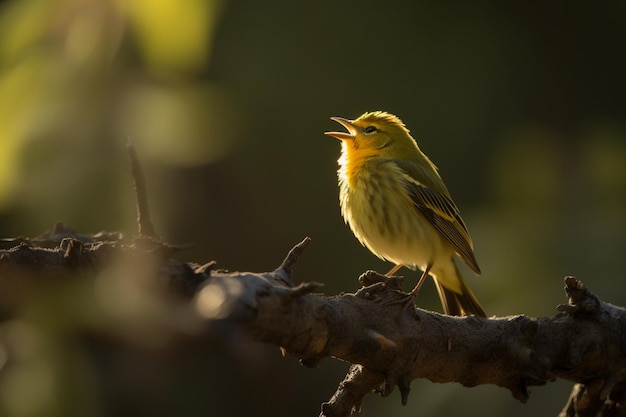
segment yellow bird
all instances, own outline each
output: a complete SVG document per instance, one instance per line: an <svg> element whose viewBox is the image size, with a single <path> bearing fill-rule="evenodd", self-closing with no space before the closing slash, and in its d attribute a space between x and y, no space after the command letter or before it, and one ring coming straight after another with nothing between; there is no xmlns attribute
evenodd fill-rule
<svg viewBox="0 0 626 417"><path fill-rule="evenodd" d="M435 166L420 149L400 118L385 112L378 111L365 113L353 121L336 116L331 118L345 127L348 132L326 132L325 134L341 140L342 152L338 161L340 167L338 171L342 215L359 241L378 257L396 264L386 275L392 275L403 266L424 271L421 278L410 294L416 295L429 273L433 278L446 314L487 316L461 275L453 259L456 253L477 275L481 272L474 255L472 241L460 214Z"/></svg>

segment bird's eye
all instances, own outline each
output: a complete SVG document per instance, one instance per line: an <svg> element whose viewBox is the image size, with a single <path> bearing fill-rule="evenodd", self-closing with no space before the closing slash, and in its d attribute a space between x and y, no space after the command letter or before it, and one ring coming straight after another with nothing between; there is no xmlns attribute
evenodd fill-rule
<svg viewBox="0 0 626 417"><path fill-rule="evenodd" d="M377 131L377 128L374 126L367 126L364 131L366 132L364 133L372 133Z"/></svg>

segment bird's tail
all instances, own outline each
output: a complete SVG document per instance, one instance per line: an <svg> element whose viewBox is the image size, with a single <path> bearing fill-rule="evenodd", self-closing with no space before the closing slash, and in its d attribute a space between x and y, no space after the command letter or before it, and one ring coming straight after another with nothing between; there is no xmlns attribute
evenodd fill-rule
<svg viewBox="0 0 626 417"><path fill-rule="evenodd" d="M486 317L486 314L473 293L466 283L455 264L455 271L461 287L461 292L458 293L449 289L442 285L440 281L434 279L435 284L445 313L449 315L458 316L463 316L472 315Z"/></svg>

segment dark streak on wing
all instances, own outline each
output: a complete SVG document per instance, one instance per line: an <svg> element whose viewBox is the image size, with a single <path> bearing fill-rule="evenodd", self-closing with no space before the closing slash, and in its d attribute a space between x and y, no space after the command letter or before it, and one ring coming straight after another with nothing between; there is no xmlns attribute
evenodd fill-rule
<svg viewBox="0 0 626 417"><path fill-rule="evenodd" d="M432 225L443 237L451 243L457 253L470 268L479 275L481 272L474 255L470 236L466 227L455 204L450 197L432 190L416 182L407 180L408 185L407 189L416 208Z"/></svg>

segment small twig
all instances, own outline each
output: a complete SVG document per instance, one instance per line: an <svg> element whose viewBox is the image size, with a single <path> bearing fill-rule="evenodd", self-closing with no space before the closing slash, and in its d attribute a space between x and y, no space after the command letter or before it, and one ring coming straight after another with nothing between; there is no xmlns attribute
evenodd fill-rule
<svg viewBox="0 0 626 417"><path fill-rule="evenodd" d="M289 252L278 268L274 271L280 278L284 282L289 286L293 286L293 270L298 259L311 240L309 237L305 237L302 241L295 245Z"/></svg>
<svg viewBox="0 0 626 417"><path fill-rule="evenodd" d="M145 178L134 146L129 138L127 144L127 148L130 159L136 197L138 230L138 234L141 236L150 237L160 240L155 232L153 224L151 220L145 184Z"/></svg>

